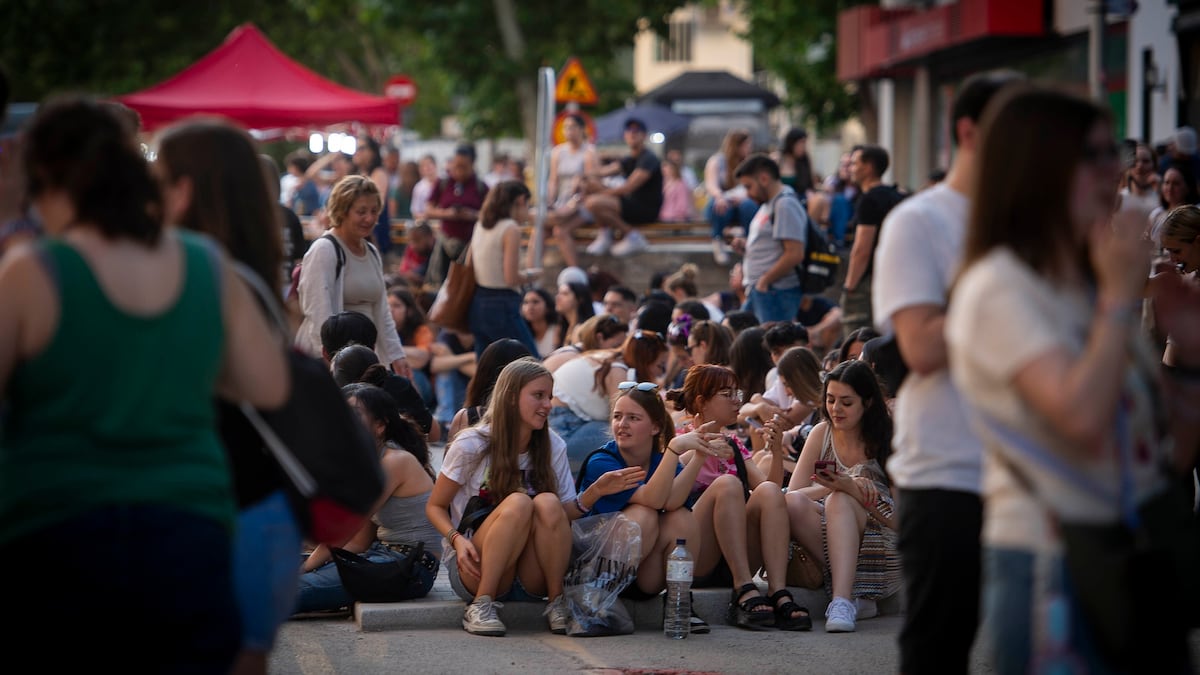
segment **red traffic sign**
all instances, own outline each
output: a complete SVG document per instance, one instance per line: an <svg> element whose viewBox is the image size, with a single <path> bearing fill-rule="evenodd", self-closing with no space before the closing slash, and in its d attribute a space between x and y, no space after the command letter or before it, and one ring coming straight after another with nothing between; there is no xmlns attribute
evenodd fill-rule
<svg viewBox="0 0 1200 675"><path fill-rule="evenodd" d="M585 124L586 142L594 143L596 138L596 129L593 119L587 114L581 111L562 111L556 118L552 130L552 142L555 146L566 141L563 125L568 116L573 114L579 116L583 119Z"/></svg>
<svg viewBox="0 0 1200 675"><path fill-rule="evenodd" d="M401 106L408 106L414 101L417 95L417 87L414 81L407 75L399 74L391 77L387 82L385 86L384 93L385 97L393 99Z"/></svg>

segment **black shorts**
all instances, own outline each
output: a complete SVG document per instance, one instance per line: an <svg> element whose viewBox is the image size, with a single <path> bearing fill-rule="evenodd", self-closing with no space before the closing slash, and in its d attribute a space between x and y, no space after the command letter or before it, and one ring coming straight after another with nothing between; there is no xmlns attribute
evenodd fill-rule
<svg viewBox="0 0 1200 675"><path fill-rule="evenodd" d="M620 199L620 213L622 220L631 225L646 224L656 222L661 208L661 203L648 203L635 199L628 195L622 195Z"/></svg>

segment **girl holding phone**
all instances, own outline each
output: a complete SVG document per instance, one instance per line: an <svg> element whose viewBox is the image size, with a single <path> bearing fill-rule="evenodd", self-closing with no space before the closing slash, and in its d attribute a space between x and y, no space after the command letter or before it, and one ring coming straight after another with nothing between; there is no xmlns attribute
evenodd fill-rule
<svg viewBox="0 0 1200 675"><path fill-rule="evenodd" d="M733 589L727 617L728 624L757 631L771 625L784 630L810 630L812 622L807 610L796 603L785 585L788 556L788 516L781 488L784 450L773 432L774 459L765 473L751 459L751 453L735 435L724 435L723 439L708 441L718 455L706 457L692 488L691 507L699 525L700 544L695 563L695 588L730 584ZM689 369L682 388L668 392L667 399L690 415L690 422L680 430L685 433L714 422L719 429L734 424L743 398L733 371L725 366L699 365ZM763 597L752 577L762 567L766 572L770 597ZM681 460L690 465L694 454L687 452ZM778 432L774 421L766 425Z"/></svg>
<svg viewBox="0 0 1200 675"><path fill-rule="evenodd" d="M826 632L853 632L860 607L865 617L874 616L874 601L894 594L902 583L889 483L882 468L891 445L892 422L875 374L865 362L851 360L837 365L824 382L822 420L810 433L792 474L786 499L792 538L823 563L827 587L833 598L826 612Z"/></svg>

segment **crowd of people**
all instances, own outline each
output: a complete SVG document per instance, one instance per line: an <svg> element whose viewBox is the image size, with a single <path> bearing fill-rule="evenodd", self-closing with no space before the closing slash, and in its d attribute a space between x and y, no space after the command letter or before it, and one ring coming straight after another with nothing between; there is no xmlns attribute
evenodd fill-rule
<svg viewBox="0 0 1200 675"><path fill-rule="evenodd" d="M425 597L442 568L465 605L462 627L473 635L504 636L503 602L543 602L550 631L565 634L571 617L563 582L572 556L572 520L619 511L641 529L640 563L627 597L653 599L665 589L665 560L676 539L686 539L695 560L695 586L728 589L727 624L751 630L811 631L815 618L787 587L789 561L799 548L819 566L826 632L845 633L878 613L878 602L904 592L907 608L899 639L901 672L964 672L982 620L998 672L1021 673L1053 657L1087 665L1089 672L1122 672L1130 655L1107 642L1086 608L1107 589L1084 585L1061 534L1077 523L1117 525L1169 487L1192 496L1200 437L1200 215L1185 131L1163 167L1146 144L1116 144L1110 114L1091 102L1001 71L964 81L953 103L954 162L941 182L911 195L883 181L891 158L878 145L855 147L829 182L814 173L800 128L787 132L777 153L754 152L749 135L733 129L703 171L715 260L730 265L729 286L704 295L694 265L657 274L640 290L602 270L569 264L550 286L520 237L535 194L502 163L480 179L470 145L456 150L443 177L431 159L404 169L395 150L364 141L355 156L288 157L283 180L248 133L218 119L183 120L157 135L153 162L137 147L137 116L121 106L74 96L44 103L20 139L6 139L0 155L0 214L11 237L0 261L0 553L82 546L88 556L47 556L13 592L35 628L102 604L123 620L95 623L78 637L97 660L115 663L132 647L169 669L262 674L279 627L293 613L343 609L354 602L333 561L338 548L381 562L413 562L405 599ZM291 390L282 340L324 362L377 449L384 487L367 522L339 545L304 541L283 474L242 419L241 402L266 410L282 405ZM636 226L658 219L670 183L685 179L645 146L646 125L633 118L624 127L629 156L605 165L572 119L555 154L547 228L566 263L577 263L573 233L588 222L599 232L587 253L633 255L649 246ZM1138 651L1164 672L1188 672L1193 605L1171 607L1172 570L1137 580L1154 628ZM425 316L453 260L467 260L476 283L467 331L435 325ZM847 247L841 289L805 294L803 264L810 223ZM295 321L281 337L242 280L249 273L292 307ZM319 215L328 231L286 251L284 204L293 215ZM404 251L390 251L390 221L414 219ZM691 632L706 633L710 618L692 614Z"/></svg>

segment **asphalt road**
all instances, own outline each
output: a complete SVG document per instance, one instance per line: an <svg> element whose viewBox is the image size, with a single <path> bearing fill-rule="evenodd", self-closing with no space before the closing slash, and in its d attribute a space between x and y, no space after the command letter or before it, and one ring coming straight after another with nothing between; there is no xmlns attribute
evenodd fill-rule
<svg viewBox="0 0 1200 675"><path fill-rule="evenodd" d="M820 621L811 633L754 632L718 625L707 635L692 636L682 641L670 640L657 631L642 630L630 636L576 638L553 635L543 628L515 628L505 638L472 637L456 627L361 633L350 618L294 620L284 626L269 668L272 675L344 673L358 675L381 673L641 673L645 672L698 673L793 673L818 671L824 675L865 673L875 675L898 672L898 655L895 640L902 618L887 616L859 622L857 633L826 634ZM977 654L972 673L989 673L981 654Z"/></svg>

